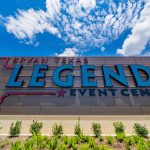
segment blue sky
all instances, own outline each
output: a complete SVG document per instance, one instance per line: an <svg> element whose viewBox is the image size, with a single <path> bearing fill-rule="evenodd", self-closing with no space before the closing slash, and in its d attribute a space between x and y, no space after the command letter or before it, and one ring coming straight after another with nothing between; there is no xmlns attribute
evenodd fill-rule
<svg viewBox="0 0 150 150"><path fill-rule="evenodd" d="M146 56L150 54L150 1L148 0L98 0L33 0L28 1L24 0L6 0L8 1L0 0L0 56L139 56Z"/></svg>

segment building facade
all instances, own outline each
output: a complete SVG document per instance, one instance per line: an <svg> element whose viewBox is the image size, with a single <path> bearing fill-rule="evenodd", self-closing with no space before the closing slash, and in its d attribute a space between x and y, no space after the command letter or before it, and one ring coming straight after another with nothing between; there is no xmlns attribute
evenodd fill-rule
<svg viewBox="0 0 150 150"><path fill-rule="evenodd" d="M150 65L150 57L47 57L18 57L14 58L10 57L8 58L0 58L0 115L12 115L16 114L23 115L113 115L143 115L150 114L150 92L149 83L150 73L149 69ZM64 67L67 67L60 71L58 68ZM70 65L74 69L67 69ZM68 81L70 76L72 83ZM58 80L58 69L59 71L59 83ZM38 69L43 66L44 68ZM131 68L133 64L134 68ZM139 66L145 66L140 68ZM66 84L67 80L69 84ZM134 69L138 66L139 68Z"/></svg>

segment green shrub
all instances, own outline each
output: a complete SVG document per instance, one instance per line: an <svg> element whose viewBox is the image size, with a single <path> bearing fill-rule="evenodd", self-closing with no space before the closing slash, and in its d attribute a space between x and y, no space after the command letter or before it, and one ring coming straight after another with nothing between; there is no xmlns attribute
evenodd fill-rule
<svg viewBox="0 0 150 150"><path fill-rule="evenodd" d="M125 147L126 150L131 150L130 145L126 144Z"/></svg>
<svg viewBox="0 0 150 150"><path fill-rule="evenodd" d="M57 149L58 145L58 139L59 138L55 137L51 140L50 144L50 148L49 146L50 150L54 150Z"/></svg>
<svg viewBox="0 0 150 150"><path fill-rule="evenodd" d="M144 138L140 136L136 135L131 136L133 137L134 143L143 143L144 142Z"/></svg>
<svg viewBox="0 0 150 150"><path fill-rule="evenodd" d="M100 139L98 140L102 142L103 140L104 142L104 137L102 136L97 137Z"/></svg>
<svg viewBox="0 0 150 150"><path fill-rule="evenodd" d="M23 150L24 146L24 145L21 141L18 140L14 143L12 143L11 148L11 150Z"/></svg>
<svg viewBox="0 0 150 150"><path fill-rule="evenodd" d="M75 138L77 145L80 141L80 137L78 136L73 137Z"/></svg>
<svg viewBox="0 0 150 150"><path fill-rule="evenodd" d="M132 145L136 142L134 142L134 138L131 136L127 137L125 137L124 142L128 145Z"/></svg>
<svg viewBox="0 0 150 150"><path fill-rule="evenodd" d="M58 146L58 150L68 150L67 145L66 146L63 142L63 144Z"/></svg>
<svg viewBox="0 0 150 150"><path fill-rule="evenodd" d="M72 146L72 150L78 150L78 144L76 144Z"/></svg>
<svg viewBox="0 0 150 150"><path fill-rule="evenodd" d="M43 123L42 122L34 121L34 119L32 125L31 123L30 132L32 134L36 134L36 135L41 133L41 129L43 128Z"/></svg>
<svg viewBox="0 0 150 150"><path fill-rule="evenodd" d="M52 139L50 139L47 135L46 137L45 135L44 140L46 144L46 148L49 149L51 149L52 143L53 142Z"/></svg>
<svg viewBox="0 0 150 150"><path fill-rule="evenodd" d="M144 141L146 140L142 137L137 135L133 135L132 137L134 140L134 144L135 142L137 146L137 150L149 150L150 149L148 143Z"/></svg>
<svg viewBox="0 0 150 150"><path fill-rule="evenodd" d="M96 143L94 138L91 138L89 142L89 147L92 149L95 147Z"/></svg>
<svg viewBox="0 0 150 150"><path fill-rule="evenodd" d="M133 127L134 128L134 132L138 135L142 137L147 137L149 133L149 132L145 125L142 125L138 123L135 123Z"/></svg>
<svg viewBox="0 0 150 150"><path fill-rule="evenodd" d="M71 148L77 147L76 146L74 146L78 144L80 139L76 137L72 137L68 139L68 147Z"/></svg>
<svg viewBox="0 0 150 150"><path fill-rule="evenodd" d="M46 145L46 149L55 150L56 149L60 149L60 144L58 142L58 137L56 136L51 139L49 137L45 137L44 140ZM63 142L62 144L64 144Z"/></svg>
<svg viewBox="0 0 150 150"><path fill-rule="evenodd" d="M40 134L34 134L32 137L33 140L36 141L38 149L45 149L47 147L46 138L49 138L45 136L43 136Z"/></svg>
<svg viewBox="0 0 150 150"><path fill-rule="evenodd" d="M99 148L99 150L112 150L109 148L105 145L100 145Z"/></svg>
<svg viewBox="0 0 150 150"><path fill-rule="evenodd" d="M60 123L59 125L55 123L52 129L52 132L54 136L56 136L60 137L63 133L63 127Z"/></svg>
<svg viewBox="0 0 150 150"><path fill-rule="evenodd" d="M135 143L134 140L135 139L131 136L127 137L125 137L124 142L125 142L125 146L126 150L130 150L131 148L129 147Z"/></svg>
<svg viewBox="0 0 150 150"><path fill-rule="evenodd" d="M107 138L106 136L107 144L112 145L114 142L115 141L113 137L111 136L107 136Z"/></svg>
<svg viewBox="0 0 150 150"><path fill-rule="evenodd" d="M66 146L68 144L69 138L67 136L63 136L62 139L63 142Z"/></svg>
<svg viewBox="0 0 150 150"><path fill-rule="evenodd" d="M116 137L116 138L119 142L123 142L125 138L126 137L124 133L118 133Z"/></svg>
<svg viewBox="0 0 150 150"><path fill-rule="evenodd" d="M102 132L101 131L101 125L98 123L93 123L92 125L92 129L95 136L98 137L100 136Z"/></svg>
<svg viewBox="0 0 150 150"><path fill-rule="evenodd" d="M44 140L46 144L47 145L50 145L51 141L51 140L48 136L44 136ZM47 147L49 146L47 146L45 146Z"/></svg>
<svg viewBox="0 0 150 150"><path fill-rule="evenodd" d="M78 118L78 121L74 128L74 134L77 136L79 136L83 134L83 132L80 126L80 118Z"/></svg>
<svg viewBox="0 0 150 150"><path fill-rule="evenodd" d="M83 144L80 146L80 150L89 150L89 145L87 144Z"/></svg>
<svg viewBox="0 0 150 150"><path fill-rule="evenodd" d="M100 150L99 145L95 144L93 147L93 150Z"/></svg>
<svg viewBox="0 0 150 150"><path fill-rule="evenodd" d="M24 150L34 150L41 149L39 150L44 149L52 149L50 148L52 144L51 142L51 139L47 136L43 136L40 134L33 134L33 136L24 143Z"/></svg>
<svg viewBox="0 0 150 150"><path fill-rule="evenodd" d="M21 131L22 121L16 121L16 123L12 123L10 127L10 136L14 137L19 136L19 135Z"/></svg>
<svg viewBox="0 0 150 150"><path fill-rule="evenodd" d="M4 140L0 142L0 148L4 148L11 143L7 140Z"/></svg>
<svg viewBox="0 0 150 150"><path fill-rule="evenodd" d="M24 144L24 150L36 150L36 145L37 147L36 142L36 141L31 138L32 139L27 140Z"/></svg>
<svg viewBox="0 0 150 150"><path fill-rule="evenodd" d="M68 147L73 150L78 150L78 144L71 143L73 144L68 146Z"/></svg>
<svg viewBox="0 0 150 150"><path fill-rule="evenodd" d="M89 136L81 135L80 138L81 143L88 143L90 139Z"/></svg>
<svg viewBox="0 0 150 150"><path fill-rule="evenodd" d="M119 122L114 122L113 125L115 129L115 133L117 134L121 133L125 133L125 128L123 124L124 123L117 121Z"/></svg>
<svg viewBox="0 0 150 150"><path fill-rule="evenodd" d="M33 136L28 140L26 140L28 141L24 144L27 150L30 149L31 150L44 149L48 149L50 147L51 143L51 141L49 137L47 136L43 136L40 134L33 134Z"/></svg>
<svg viewBox="0 0 150 150"><path fill-rule="evenodd" d="M149 149L150 149L150 140L149 140L146 142Z"/></svg>
<svg viewBox="0 0 150 150"><path fill-rule="evenodd" d="M137 148L137 150L149 150L149 149L146 143L144 142L142 143L138 143Z"/></svg>

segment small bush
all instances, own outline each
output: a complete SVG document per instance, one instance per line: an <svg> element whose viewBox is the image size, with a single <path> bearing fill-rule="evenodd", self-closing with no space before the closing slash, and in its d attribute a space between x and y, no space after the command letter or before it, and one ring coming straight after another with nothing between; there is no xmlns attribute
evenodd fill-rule
<svg viewBox="0 0 150 150"><path fill-rule="evenodd" d="M137 150L149 150L149 149L146 143L144 142L142 143L138 143L137 148Z"/></svg>
<svg viewBox="0 0 150 150"><path fill-rule="evenodd" d="M45 149L47 145L46 141L44 140L48 138L45 136L40 135L42 134L36 134L38 135L34 134L32 137L33 141L36 141L37 145L37 149Z"/></svg>
<svg viewBox="0 0 150 150"><path fill-rule="evenodd" d="M102 136L97 137L100 139L98 140L102 142L103 140L104 142L104 137Z"/></svg>
<svg viewBox="0 0 150 150"><path fill-rule="evenodd" d="M89 150L89 145L88 144L84 144L80 146L80 150Z"/></svg>
<svg viewBox="0 0 150 150"><path fill-rule="evenodd" d="M57 149L58 145L58 138L57 137L53 137L55 138L51 140L50 145L50 149L53 150Z"/></svg>
<svg viewBox="0 0 150 150"><path fill-rule="evenodd" d="M69 137L68 144L68 148L74 150L78 150L78 144L80 139L76 137L71 137L70 139Z"/></svg>
<svg viewBox="0 0 150 150"><path fill-rule="evenodd" d="M94 148L96 144L95 139L93 138L91 138L89 142L89 146L91 149L95 149Z"/></svg>
<svg viewBox="0 0 150 150"><path fill-rule="evenodd" d="M114 142L115 141L113 137L111 136L107 136L107 138L106 136L107 144L112 145Z"/></svg>
<svg viewBox="0 0 150 150"><path fill-rule="evenodd" d="M63 133L63 126L61 124L57 125L59 124L54 124L53 129L52 127L52 132L54 136L56 136L60 137Z"/></svg>
<svg viewBox="0 0 150 150"><path fill-rule="evenodd" d="M31 125L30 130L31 134L36 134L36 135L41 133L41 129L43 128L43 123L42 122L34 121L33 119L33 123Z"/></svg>
<svg viewBox="0 0 150 150"><path fill-rule="evenodd" d="M130 146L134 144L135 142L134 143L134 139L131 135L130 137L125 137L124 141L126 145L125 144L126 150L130 150Z"/></svg>
<svg viewBox="0 0 150 150"><path fill-rule="evenodd" d="M81 135L80 138L80 142L83 143L88 143L90 139L90 137L89 136Z"/></svg>
<svg viewBox="0 0 150 150"><path fill-rule="evenodd" d="M105 145L100 145L99 148L99 150L112 150L109 148Z"/></svg>
<svg viewBox="0 0 150 150"><path fill-rule="evenodd" d="M142 124L135 123L133 127L136 134L142 137L147 137L149 133L149 132L145 125L140 125Z"/></svg>
<svg viewBox="0 0 150 150"><path fill-rule="evenodd" d="M14 143L12 143L11 148L11 150L23 150L24 146L24 145L21 141L18 140Z"/></svg>
<svg viewBox="0 0 150 150"><path fill-rule="evenodd" d="M27 140L24 144L24 150L36 150L36 145L37 147L36 142L35 140L31 138L32 139Z"/></svg>
<svg viewBox="0 0 150 150"><path fill-rule="evenodd" d="M10 144L11 143L7 140L3 140L5 141L1 141L0 144L0 148L5 148L6 146Z"/></svg>
<svg viewBox="0 0 150 150"><path fill-rule="evenodd" d="M136 135L133 135L132 137L134 141L134 143L143 143L144 142L144 138L140 136Z"/></svg>
<svg viewBox="0 0 150 150"><path fill-rule="evenodd" d="M126 144L125 147L126 150L131 150L130 145Z"/></svg>
<svg viewBox="0 0 150 150"><path fill-rule="evenodd" d="M121 133L125 133L124 129L125 130L124 124L123 126L123 123L118 121L119 122L114 122L113 125L115 129L115 133L117 134Z"/></svg>
<svg viewBox="0 0 150 150"><path fill-rule="evenodd" d="M10 136L14 137L19 136L19 135L21 131L22 121L16 121L16 123L12 123L10 127Z"/></svg>
<svg viewBox="0 0 150 150"><path fill-rule="evenodd" d="M76 143L74 146L73 144L72 150L78 150L78 145Z"/></svg>
<svg viewBox="0 0 150 150"><path fill-rule="evenodd" d="M63 142L63 144L58 146L58 150L67 150L67 144L66 146Z"/></svg>
<svg viewBox="0 0 150 150"><path fill-rule="evenodd" d="M146 142L149 149L150 149L150 140L149 140Z"/></svg>
<svg viewBox="0 0 150 150"><path fill-rule="evenodd" d="M69 148L73 148L74 145L77 144L75 139L72 137L70 138L69 138L68 142L68 146Z"/></svg>
<svg viewBox="0 0 150 150"><path fill-rule="evenodd" d="M124 133L118 133L116 137L116 138L119 142L123 142L125 138L126 137Z"/></svg>
<svg viewBox="0 0 150 150"><path fill-rule="evenodd" d="M75 125L74 130L74 134L77 136L79 136L83 134L83 132L80 126L80 118L78 118L78 123Z"/></svg>
<svg viewBox="0 0 150 150"><path fill-rule="evenodd" d="M51 140L48 136L44 136L44 141L45 141L47 145L51 142Z"/></svg>
<svg viewBox="0 0 150 150"><path fill-rule="evenodd" d="M98 123L93 123L92 125L92 129L95 136L98 137L100 136L102 132L101 131L101 125Z"/></svg>
<svg viewBox="0 0 150 150"><path fill-rule="evenodd" d="M63 136L62 139L63 142L66 146L68 144L69 140L70 139L66 136Z"/></svg>
<svg viewBox="0 0 150 150"><path fill-rule="evenodd" d="M124 140L125 142L125 143L129 145L133 145L135 142L133 137L131 136L127 137L126 136Z"/></svg>
<svg viewBox="0 0 150 150"><path fill-rule="evenodd" d="M74 138L76 142L77 145L80 141L80 137L76 136Z"/></svg>

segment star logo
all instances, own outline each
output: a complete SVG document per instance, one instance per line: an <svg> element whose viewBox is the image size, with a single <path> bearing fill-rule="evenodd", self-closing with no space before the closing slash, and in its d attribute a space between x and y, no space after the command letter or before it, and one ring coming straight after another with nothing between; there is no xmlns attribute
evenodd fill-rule
<svg viewBox="0 0 150 150"><path fill-rule="evenodd" d="M57 97L64 97L64 96L66 92L66 90L65 92L62 88L60 91L57 91L57 95L58 93Z"/></svg>

